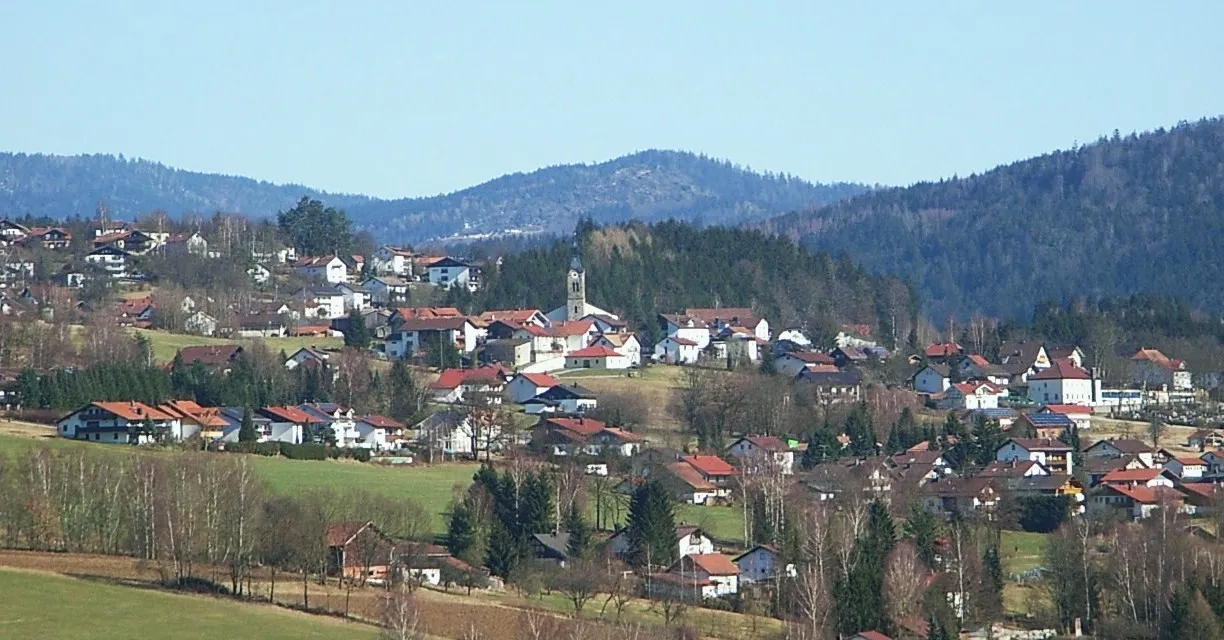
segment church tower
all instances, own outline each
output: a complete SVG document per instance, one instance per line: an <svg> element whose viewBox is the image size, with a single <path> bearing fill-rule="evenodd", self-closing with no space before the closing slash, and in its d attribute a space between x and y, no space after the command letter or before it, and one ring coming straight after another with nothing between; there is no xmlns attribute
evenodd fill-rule
<svg viewBox="0 0 1224 640"><path fill-rule="evenodd" d="M585 280L585 273L579 257L576 252L571 261L566 280L566 321L573 321L579 320L585 315L586 303Z"/></svg>

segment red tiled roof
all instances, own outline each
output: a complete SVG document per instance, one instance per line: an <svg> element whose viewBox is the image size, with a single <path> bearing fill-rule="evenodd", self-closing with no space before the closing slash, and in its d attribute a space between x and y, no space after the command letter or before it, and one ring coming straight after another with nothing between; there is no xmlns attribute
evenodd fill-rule
<svg viewBox="0 0 1224 640"><path fill-rule="evenodd" d="M1133 361L1147 361L1170 370L1177 370L1182 368L1183 364L1183 360L1173 359L1168 357L1160 351L1155 349L1140 348L1131 359Z"/></svg>
<svg viewBox="0 0 1224 640"><path fill-rule="evenodd" d="M172 416L160 410L140 402L130 402L117 401L113 402L94 402L90 405L96 407L129 421L135 421L147 419L156 420L172 420Z"/></svg>
<svg viewBox="0 0 1224 640"><path fill-rule="evenodd" d="M644 439L635 433L612 427L607 427L602 430L602 432L607 433L624 442L640 442Z"/></svg>
<svg viewBox="0 0 1224 640"><path fill-rule="evenodd" d="M485 384L496 386L503 384L504 371L501 367L491 366L487 366L474 369L447 369L442 371L438 379L427 386L433 389L454 389L464 384Z"/></svg>
<svg viewBox="0 0 1224 640"><path fill-rule="evenodd" d="M526 324L517 328L535 337L546 337L551 335L547 329L534 324Z"/></svg>
<svg viewBox="0 0 1224 640"><path fill-rule="evenodd" d="M1201 483L1181 483L1180 488L1184 491L1196 494L1203 497L1213 497L1219 487L1214 483L1206 482Z"/></svg>
<svg viewBox="0 0 1224 640"><path fill-rule="evenodd" d="M1171 500L1180 500L1181 494L1167 487L1153 487L1139 486L1132 487L1117 485L1106 485L1107 490L1111 490L1128 497L1137 502L1144 504L1154 504L1158 502L1163 498L1167 498Z"/></svg>
<svg viewBox="0 0 1224 640"><path fill-rule="evenodd" d="M698 343L694 341L676 336L669 336L667 339L673 342L678 345L685 346L698 346Z"/></svg>
<svg viewBox="0 0 1224 640"><path fill-rule="evenodd" d="M987 367L992 364L984 357L979 354L971 354L966 357L973 364L980 367Z"/></svg>
<svg viewBox="0 0 1224 640"><path fill-rule="evenodd" d="M606 424L598 420L580 417L578 418L550 418L545 423L551 425L585 436L593 435L606 428Z"/></svg>
<svg viewBox="0 0 1224 640"><path fill-rule="evenodd" d="M809 364L823 364L830 365L835 363L835 360L830 356L824 353L811 351L798 351L788 353L787 355Z"/></svg>
<svg viewBox="0 0 1224 640"><path fill-rule="evenodd" d="M736 469L726 461L716 456L706 455L696 455L692 456L686 456L681 459L689 464L706 476L732 476L737 474Z"/></svg>
<svg viewBox="0 0 1224 640"><path fill-rule="evenodd" d="M330 326L326 325L300 325L289 330L290 335L302 337L305 336L326 336L330 330Z"/></svg>
<svg viewBox="0 0 1224 640"><path fill-rule="evenodd" d="M343 546L369 524L368 523L358 522L343 522L327 525L325 536L328 546Z"/></svg>
<svg viewBox="0 0 1224 640"><path fill-rule="evenodd" d="M593 322L585 320L561 322L553 323L548 329L549 334L556 337L565 337L582 335L592 330Z"/></svg>
<svg viewBox="0 0 1224 640"><path fill-rule="evenodd" d="M777 451L782 452L787 451L791 448L785 442L775 436L745 436L741 439L751 443L758 448L769 451Z"/></svg>
<svg viewBox="0 0 1224 640"><path fill-rule="evenodd" d="M1145 483L1150 481L1161 475L1164 470L1159 468L1142 468L1140 469L1121 469L1110 471L1102 477L1101 483L1107 484L1121 482L1127 483L1132 482L1140 482Z"/></svg>
<svg viewBox="0 0 1224 640"><path fill-rule="evenodd" d="M451 307L400 307L395 309L395 313L400 317L404 319L413 318L436 318L459 317L464 316L457 308Z"/></svg>
<svg viewBox="0 0 1224 640"><path fill-rule="evenodd" d="M360 419L361 421L376 427L391 429L403 428L404 425L390 418L379 415L368 415Z"/></svg>
<svg viewBox="0 0 1224 640"><path fill-rule="evenodd" d="M561 383L550 375L542 373L524 373L519 375L535 386L540 387L552 387L557 386Z"/></svg>
<svg viewBox="0 0 1224 640"><path fill-rule="evenodd" d="M714 553L712 554L691 554L681 559L681 562L688 561L692 563L695 567L712 576L737 575L740 573L739 569L730 558L720 553Z"/></svg>
<svg viewBox="0 0 1224 640"><path fill-rule="evenodd" d="M460 316L456 317L413 317L403 318L398 326L401 331L430 331L457 330L462 328L466 323L470 322L467 318Z"/></svg>
<svg viewBox="0 0 1224 640"><path fill-rule="evenodd" d="M1056 439L1042 438L1013 438L1008 441L1013 442L1019 446L1029 451L1071 451L1070 446Z"/></svg>
<svg viewBox="0 0 1224 640"><path fill-rule="evenodd" d="M1082 379L1087 380L1091 377L1088 371L1080 367L1075 366L1074 363L1067 359L1060 359L1052 361L1052 366L1031 377L1030 380L1076 379Z"/></svg>
<svg viewBox="0 0 1224 640"><path fill-rule="evenodd" d="M290 406L271 406L262 408L262 412L269 414L274 417L289 423L300 424L305 424L323 422L322 420L315 418L298 408Z"/></svg>
<svg viewBox="0 0 1224 640"><path fill-rule="evenodd" d="M1196 457L1178 457L1174 459L1184 466L1196 466L1194 465L1203 466L1207 464L1203 459Z"/></svg>
<svg viewBox="0 0 1224 640"><path fill-rule="evenodd" d="M496 310L486 311L480 315L480 319L487 322L500 321L521 324L527 323L540 313L538 309L514 309L512 310Z"/></svg>
<svg viewBox="0 0 1224 640"><path fill-rule="evenodd" d="M860 638L863 640L892 640L890 637L876 631L863 631L865 632L860 632L855 636L851 636L852 639L856 638Z"/></svg>
<svg viewBox="0 0 1224 640"><path fill-rule="evenodd" d="M966 395L974 395L978 389L985 386L990 393L998 394L1002 391L998 386L992 383L984 381L973 381L969 382L955 383L952 385L962 393Z"/></svg>
<svg viewBox="0 0 1224 640"><path fill-rule="evenodd" d="M617 357L622 355L607 347L598 345L587 347L570 353L568 357L575 358L592 358Z"/></svg>
<svg viewBox="0 0 1224 640"><path fill-rule="evenodd" d="M954 342L948 343L938 343L930 345L926 348L924 353L927 358L944 358L953 356L959 353L963 350L960 345Z"/></svg>
<svg viewBox="0 0 1224 640"><path fill-rule="evenodd" d="M711 490L715 487L703 478L704 477L691 465L682 461L667 464L666 468L674 474L679 479L695 490Z"/></svg>

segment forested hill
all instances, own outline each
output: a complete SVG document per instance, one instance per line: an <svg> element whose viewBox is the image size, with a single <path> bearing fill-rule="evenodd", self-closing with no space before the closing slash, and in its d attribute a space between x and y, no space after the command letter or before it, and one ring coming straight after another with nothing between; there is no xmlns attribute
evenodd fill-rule
<svg viewBox="0 0 1224 640"><path fill-rule="evenodd" d="M877 191L825 207L798 211L767 222L762 228L796 239L814 248L849 250L863 265L875 271L903 275L917 282L928 311L937 317L949 312L1026 316L1039 300L1124 295L1137 292L1173 294L1200 308L1224 311L1224 148L1224 120L1212 119L1143 134L1108 138L1080 148L1053 153L964 178Z"/></svg>
<svg viewBox="0 0 1224 640"><path fill-rule="evenodd" d="M150 161L105 155L56 156L40 154L0 153L0 216L18 217L27 215L56 219L93 216L99 201L103 202L112 216L129 220L140 214L160 210L176 215L189 211L204 213L220 211L258 216L266 216L291 207L304 195L322 199L335 206L344 207L368 201L366 197L328 194L298 185L279 185L242 177L184 171Z"/></svg>
<svg viewBox="0 0 1224 640"><path fill-rule="evenodd" d="M550 167L527 173L515 173L454 193L435 197L371 202L347 210L358 226L390 241L416 242L456 235L494 234L510 230L570 233L579 219L588 218L605 225L634 219L655 221L672 218L711 224L729 224L761 219L801 207L820 205L864 192L865 186L849 184L818 185L788 176L755 173L726 162L686 152L650 150L593 165L576 164Z"/></svg>
<svg viewBox="0 0 1224 640"><path fill-rule="evenodd" d="M699 228L690 224L670 221L650 225L635 223L599 227L587 223L579 226L580 247L587 276L588 302L618 314L642 331L647 345L657 339L656 314L681 312L687 307L750 307L770 321L775 333L788 326L806 326L810 336L829 336L840 323L869 324L886 344L893 330L905 342L916 319L919 304L902 281L870 275L847 258L809 252L784 238L770 237L760 232L719 227ZM549 310L564 304L566 271L572 255L571 244L559 240L549 246L506 256L500 268L491 272L478 300L454 302L482 309L522 307Z"/></svg>

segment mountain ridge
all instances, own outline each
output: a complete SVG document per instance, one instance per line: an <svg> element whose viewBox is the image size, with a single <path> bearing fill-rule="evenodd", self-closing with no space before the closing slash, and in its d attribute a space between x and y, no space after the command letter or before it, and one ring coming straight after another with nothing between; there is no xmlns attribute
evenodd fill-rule
<svg viewBox="0 0 1224 640"><path fill-rule="evenodd" d="M707 223L737 224L810 205L821 204L864 192L867 186L846 183L816 184L784 174L756 173L728 162L688 152L645 150L603 162L555 165L527 172L513 172L449 194L388 200L353 194L336 194L295 184L278 184L246 177L182 170L148 160L101 154L59 156L46 154L0 153L0 215L46 217L91 216L98 201L104 202L112 216L126 218L161 209L170 213L226 211L265 218L294 205L303 194L346 210L358 229L369 231L385 242L407 243L519 232L570 233L579 219L590 218L600 223L613 223L635 218L649 221L674 218Z"/></svg>
<svg viewBox="0 0 1224 640"><path fill-rule="evenodd" d="M1087 145L1052 152L963 177L877 190L824 206L801 209L750 226L787 236L816 250L850 250L856 260L872 271L913 278L930 313L966 316L977 311L998 316L1026 317L1039 301L1169 292L1201 308L1224 309L1224 291L1209 285L1224 281L1224 214L1224 119L1209 118L1123 137L1117 133Z"/></svg>

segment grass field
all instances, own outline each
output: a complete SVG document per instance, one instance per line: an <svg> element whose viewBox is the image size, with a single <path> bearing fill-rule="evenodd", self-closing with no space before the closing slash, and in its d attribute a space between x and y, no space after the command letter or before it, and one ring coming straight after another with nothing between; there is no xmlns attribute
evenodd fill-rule
<svg viewBox="0 0 1224 640"><path fill-rule="evenodd" d="M1046 546L1048 534L1035 533L1019 531L1003 531L1000 546L1005 574L1009 575L1026 571L1043 565L1045 561Z"/></svg>
<svg viewBox="0 0 1224 640"><path fill-rule="evenodd" d="M295 337L244 339L228 339L168 333L163 331L134 329L135 332L148 338L152 347L155 362L164 363L171 361L179 349L189 346L214 345L261 342L274 352L282 350L289 354L304 346L314 346L320 348L336 348L343 345L343 339L336 337Z"/></svg>
<svg viewBox="0 0 1224 640"><path fill-rule="evenodd" d="M0 570L0 636L16 638L72 638L87 639L170 638L179 639L250 638L297 640L304 639L377 638L377 630L370 626L299 613L276 607L241 603L209 597L177 594L133 587L119 586L51 574L9 570Z"/></svg>

